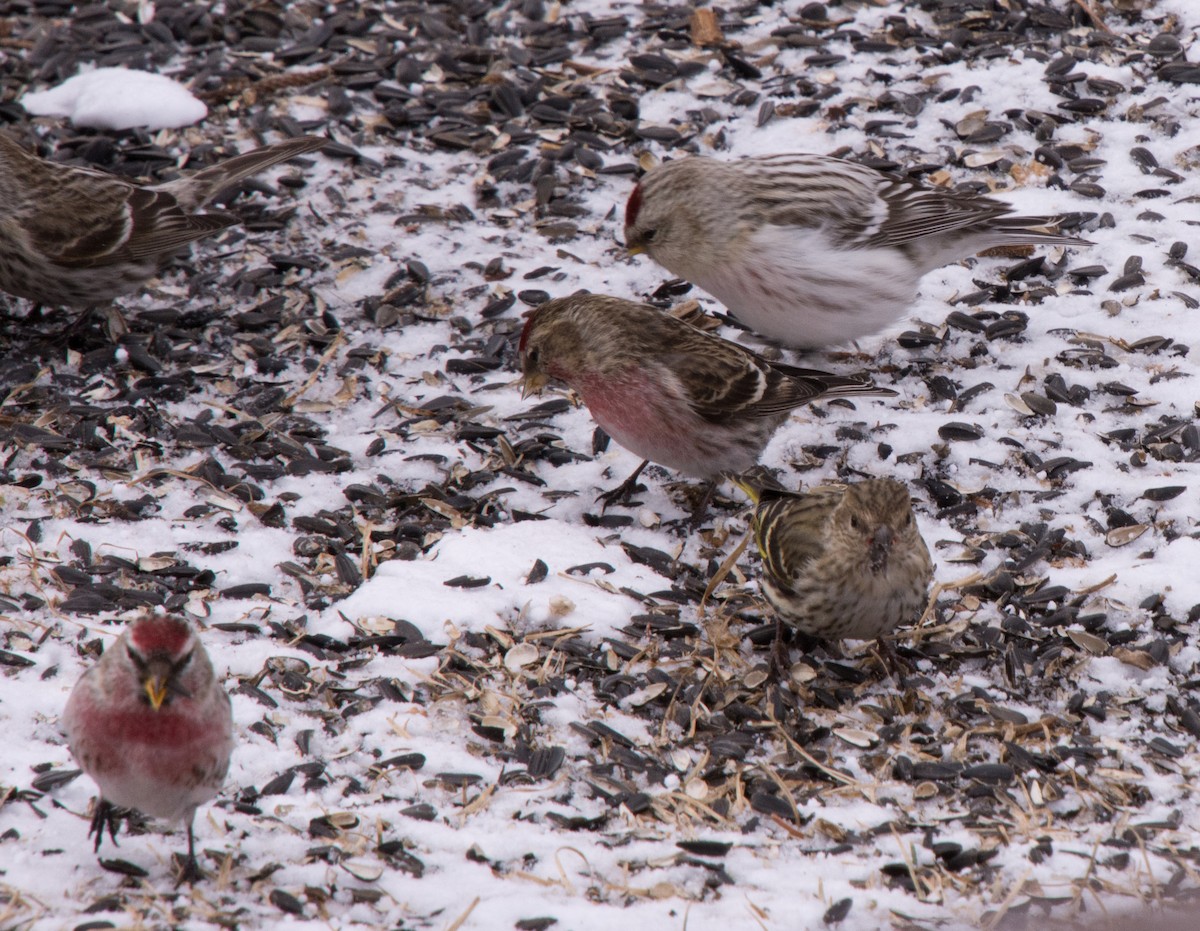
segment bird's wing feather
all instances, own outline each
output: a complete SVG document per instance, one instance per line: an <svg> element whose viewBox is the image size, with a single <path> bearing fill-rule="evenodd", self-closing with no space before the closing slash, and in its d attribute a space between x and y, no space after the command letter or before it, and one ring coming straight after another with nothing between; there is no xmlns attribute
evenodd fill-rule
<svg viewBox="0 0 1200 931"><path fill-rule="evenodd" d="M785 584L802 572L804 566L821 555L825 546L823 528L841 499L843 493L838 490L816 490L805 493L780 491L767 489L762 491L753 522L756 542L767 572L779 582Z"/></svg>
<svg viewBox="0 0 1200 931"><path fill-rule="evenodd" d="M1052 233L1025 233L1026 229L1057 224L1054 216L1014 217L1011 205L987 196L929 188L898 175L840 159L806 154L745 159L745 163L756 163L761 169L749 184L751 201L771 224L788 227L824 229L834 241L849 249L895 248L922 239L956 231L993 232L997 242L1076 243L1076 238Z"/></svg>
<svg viewBox="0 0 1200 931"><path fill-rule="evenodd" d="M771 362L735 344L686 326L678 328L678 335L672 338L673 351L659 356L659 360L685 386L690 405L698 415L713 423L723 423L738 418L755 418L776 416L823 396L895 393L876 388L868 377L860 375L845 376Z"/></svg>
<svg viewBox="0 0 1200 931"><path fill-rule="evenodd" d="M202 214L188 214L171 194L160 190L138 189L130 199L132 231L125 246L125 253L133 258L150 257L176 252L192 242L237 223L237 218L229 213L213 212Z"/></svg>
<svg viewBox="0 0 1200 931"><path fill-rule="evenodd" d="M25 223L25 229L35 244L56 263L65 267L80 268L93 267L170 254L197 240L237 222L232 215L217 212L200 215L189 215L183 212L170 195L116 182L89 184L88 197L81 197L77 191L58 209L51 203ZM69 229L53 217L71 217Z"/></svg>
<svg viewBox="0 0 1200 931"><path fill-rule="evenodd" d="M128 245L128 255L135 257L152 257L174 253L196 241L241 222L235 215L221 212L210 212L205 214L177 217L171 216L159 221L160 225L143 235L136 229Z"/></svg>
<svg viewBox="0 0 1200 931"><path fill-rule="evenodd" d="M686 325L679 330L679 338L673 342L673 351L660 355L659 360L683 386L690 405L698 415L713 423L722 423L737 417L764 416L773 411L763 405L769 386L767 367L753 354L724 340L708 337Z"/></svg>
<svg viewBox="0 0 1200 931"><path fill-rule="evenodd" d="M814 378L793 378L778 370L760 356L729 341L706 334L686 324L679 324L671 338L672 352L661 355L659 359L684 386L690 405L697 414L710 422L717 424L740 418L768 417L788 411L823 393L825 385Z"/></svg>
<svg viewBox="0 0 1200 931"><path fill-rule="evenodd" d="M747 203L754 216L762 218L764 225L826 230L835 241L853 248L877 235L889 218L887 202L879 197L879 187L887 181L879 172L856 163L830 157L807 155L776 155L743 160Z"/></svg>
<svg viewBox="0 0 1200 931"><path fill-rule="evenodd" d="M986 225L1011 213L1013 209L1005 203L986 197L924 188L899 179L890 179L883 175L876 193L887 206L887 217L877 232L855 244L865 247L894 247L925 237Z"/></svg>
<svg viewBox="0 0 1200 931"><path fill-rule="evenodd" d="M120 181L90 176L68 176L59 183L43 186L39 193L40 202L38 210L26 214L21 224L35 247L54 261L68 266L97 264L123 246L129 235L131 223L127 202L132 186Z"/></svg>

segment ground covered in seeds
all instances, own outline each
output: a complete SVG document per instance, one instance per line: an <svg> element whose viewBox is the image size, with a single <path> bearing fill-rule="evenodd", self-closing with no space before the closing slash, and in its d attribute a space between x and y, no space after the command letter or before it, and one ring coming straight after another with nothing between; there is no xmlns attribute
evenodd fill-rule
<svg viewBox="0 0 1200 931"><path fill-rule="evenodd" d="M4 130L57 158L157 178L299 130L330 136L324 151L251 182L229 206L244 219L122 305L130 331L114 342L103 318L0 302L0 927L614 928L1011 928L1102 924L1106 915L1186 909L1200 893L1200 813L1190 787L1200 761L1199 353L1190 346L1200 310L1199 188L1200 13L1189 0L728 3L710 9L622 2L107 3L30 2L0 13L0 117ZM747 526L743 500L726 487L699 532L682 527L696 487L650 468L638 505L601 514L593 498L637 465L560 392L524 400L515 382L515 340L526 308L580 288L721 312L719 304L619 247L621 208L638 170L654 158L795 150L844 155L950 187L1001 192L1028 212L1065 211L1092 247L970 260L927 275L911 318L881 336L803 360L833 370L869 369L901 395L800 410L764 456L790 486L882 474L908 481L944 589L922 626L896 643L913 672L889 674L865 644L792 643L795 668L783 683L766 676L769 628L748 554L721 576ZM207 884L175 890L170 865L184 835L140 828L95 856L85 838L93 784L76 774L56 723L73 683L133 613L157 605L194 619L232 696L240 740L224 793L196 819ZM209 104L209 119L182 132L98 134L25 117L16 99L73 75L80 64L136 66L177 76Z"/></svg>

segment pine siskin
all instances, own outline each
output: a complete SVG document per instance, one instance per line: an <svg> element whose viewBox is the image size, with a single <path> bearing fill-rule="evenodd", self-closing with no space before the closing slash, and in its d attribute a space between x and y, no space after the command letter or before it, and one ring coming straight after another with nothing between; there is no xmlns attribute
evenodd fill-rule
<svg viewBox="0 0 1200 931"><path fill-rule="evenodd" d="M936 190L850 161L821 155L782 154L725 161L699 156L670 161L649 170L627 200L625 223L626 244L632 254L644 253L667 270L707 290L751 329L793 347L815 347L845 342L877 331L899 319L916 295L919 278L935 268L995 246L1045 244L1082 245L1085 241L1050 231L1063 218L1048 216L1013 217L1011 206L989 197Z"/></svg>
<svg viewBox="0 0 1200 931"><path fill-rule="evenodd" d="M546 302L531 313L519 341L526 393L540 391L550 379L559 379L580 394L596 422L617 442L644 459L711 481L726 472L740 472L755 463L775 430L785 421L793 408L825 398L865 395L895 395L894 391L877 387L864 375L838 375L775 363L735 343L706 333L654 307L604 295L582 294Z"/></svg>
<svg viewBox="0 0 1200 931"><path fill-rule="evenodd" d="M933 569L930 554L915 521L908 492L903 484L891 479L870 479L843 487L824 487L801 493L755 488L748 482L739 482L757 503L751 527L762 559L761 589L781 620L803 633L825 639L874 639L890 632L899 625L916 620L924 609Z"/></svg>

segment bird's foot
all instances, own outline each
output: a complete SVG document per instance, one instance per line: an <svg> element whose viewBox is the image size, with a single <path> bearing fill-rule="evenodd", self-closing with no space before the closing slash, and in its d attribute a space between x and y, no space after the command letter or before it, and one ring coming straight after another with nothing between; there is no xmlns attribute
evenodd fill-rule
<svg viewBox="0 0 1200 931"><path fill-rule="evenodd" d="M770 647L768 662L768 680L781 683L787 682L792 666L788 639L785 633L782 622L776 619L776 631Z"/></svg>
<svg viewBox="0 0 1200 931"><path fill-rule="evenodd" d="M631 500L636 493L646 491L646 486L637 481L631 482L627 480L615 488L597 495L595 500L601 503L600 509L602 514L611 506L632 506L642 503Z"/></svg>
<svg viewBox="0 0 1200 931"><path fill-rule="evenodd" d="M175 884L176 889L184 883L194 885L208 878L208 874L200 867L193 853L188 854L175 854L173 858L178 872Z"/></svg>
<svg viewBox="0 0 1200 931"><path fill-rule="evenodd" d="M113 845L118 847L117 835L125 810L112 805L100 797L95 804L88 834L89 839L94 836L94 852L98 852L102 842L106 827Z"/></svg>
<svg viewBox="0 0 1200 931"><path fill-rule="evenodd" d="M673 488L673 497L677 503L686 508L687 516L670 520L664 523L665 527L683 537L699 530L709 516L716 489L716 481L710 481L699 485L692 483L678 483L683 486L682 493L675 493L678 485Z"/></svg>
<svg viewBox="0 0 1200 931"><path fill-rule="evenodd" d="M783 683L788 681L792 666L789 647L784 641L777 639L772 643L769 655L768 668L769 681L773 681Z"/></svg>
<svg viewBox="0 0 1200 931"><path fill-rule="evenodd" d="M193 886L198 882L207 878L207 874L200 868L196 858L193 822L194 816L194 808L187 816L186 827L188 843L187 855L176 854L174 857L179 873L176 883L176 889L185 882Z"/></svg>
<svg viewBox="0 0 1200 931"><path fill-rule="evenodd" d="M640 502L632 502L632 496L637 493L646 491L646 487L637 481L642 471L648 463L644 461L628 478L615 488L597 495L595 500L601 503L601 515L608 507L616 505L629 506Z"/></svg>
<svg viewBox="0 0 1200 931"><path fill-rule="evenodd" d="M689 530L693 532L699 528L707 515L714 497L718 482L714 480L705 483L702 493L693 508L687 525Z"/></svg>
<svg viewBox="0 0 1200 931"><path fill-rule="evenodd" d="M912 674L916 671L914 665L899 655L892 640L881 637L876 640L875 648L872 652L874 657L884 670L894 678L902 687L907 676Z"/></svg>

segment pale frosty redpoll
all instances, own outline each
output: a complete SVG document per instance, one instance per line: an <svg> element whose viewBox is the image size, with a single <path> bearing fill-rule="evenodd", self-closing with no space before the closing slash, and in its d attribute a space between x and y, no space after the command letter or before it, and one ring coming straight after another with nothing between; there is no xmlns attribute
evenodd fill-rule
<svg viewBox="0 0 1200 931"><path fill-rule="evenodd" d="M155 275L187 245L238 222L237 216L222 212L194 213L222 191L270 166L321 147L327 140L315 137L301 137L267 145L170 182L145 187L99 170L66 166L40 159L0 132L0 290L48 305L98 305L133 290Z"/></svg>
<svg viewBox="0 0 1200 931"><path fill-rule="evenodd" d="M781 620L807 635L828 639L873 639L889 633L899 625L916 621L924 608L933 568L930 554L915 521L909 495L903 483L890 479L869 479L843 487L821 487L802 493L754 487L749 481L739 483L757 503L751 529L762 559L761 589Z"/></svg>
<svg viewBox="0 0 1200 931"><path fill-rule="evenodd" d="M625 238L631 254L644 253L672 273L701 287L725 304L741 322L757 332L793 347L814 347L840 343L876 332L900 318L916 295L919 278L935 268L995 246L1087 243L1052 231L1060 219L1052 216L1013 216L1011 206L990 197L942 191L839 158L802 154L783 154L726 161L699 156L670 161L651 169L634 189L626 205Z"/></svg>
<svg viewBox="0 0 1200 931"><path fill-rule="evenodd" d="M775 430L786 420L792 408L821 399L859 395L895 395L894 391L876 387L867 376L834 374L775 363L735 343L707 333L653 307L610 296L584 294L548 301L532 312L519 338L526 392L537 392L551 379L558 379L579 393L596 422L618 443L645 459L709 481L725 473L742 471L755 463Z"/></svg>
<svg viewBox="0 0 1200 931"><path fill-rule="evenodd" d="M207 653L186 621L168 616L144 616L134 621L79 680L69 699L61 722L71 751L81 768L96 781L100 791L89 835L95 834L95 849L99 849L106 824L115 842L115 806L136 809L147 815L171 821L185 819L189 849L180 880L194 881L202 875L195 858L193 822L196 807L214 797L224 781L234 743L230 700L216 677Z"/></svg>

